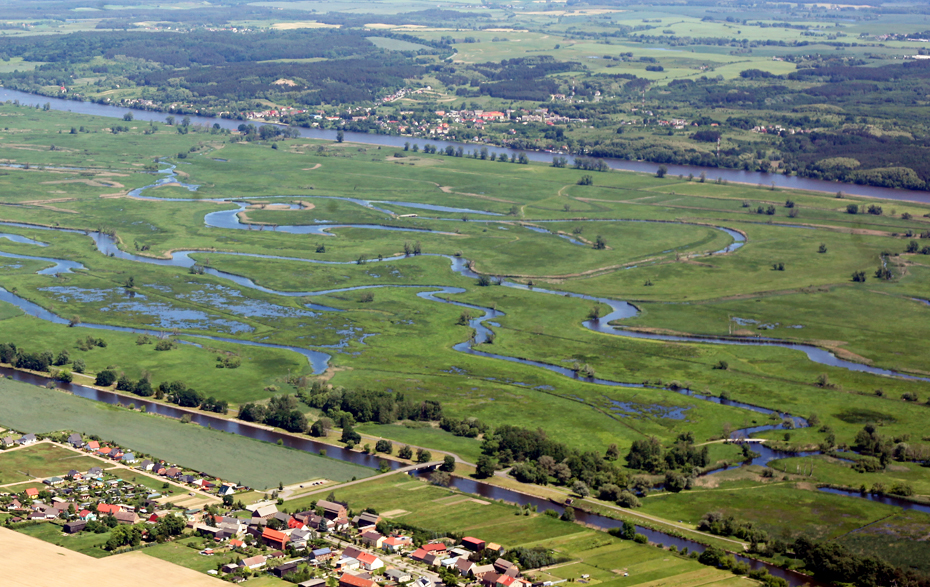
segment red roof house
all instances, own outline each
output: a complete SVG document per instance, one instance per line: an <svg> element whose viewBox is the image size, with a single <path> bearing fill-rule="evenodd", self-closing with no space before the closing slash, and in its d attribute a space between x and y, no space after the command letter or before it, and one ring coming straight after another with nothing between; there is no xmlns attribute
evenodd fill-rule
<svg viewBox="0 0 930 587"><path fill-rule="evenodd" d="M267 545L275 548L284 549L289 537L282 532L265 527L263 531L262 536L262 541Z"/></svg>
<svg viewBox="0 0 930 587"><path fill-rule="evenodd" d="M339 578L339 587L376 587L376 582L354 575L346 573Z"/></svg>

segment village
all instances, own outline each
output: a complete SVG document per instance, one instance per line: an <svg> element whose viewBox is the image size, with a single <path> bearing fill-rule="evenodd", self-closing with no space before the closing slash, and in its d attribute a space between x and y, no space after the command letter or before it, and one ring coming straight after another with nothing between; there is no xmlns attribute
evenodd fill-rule
<svg viewBox="0 0 930 587"><path fill-rule="evenodd" d="M6 527L19 530L40 525L53 528L64 544L73 536L107 535L98 548L116 554L174 540L217 562L206 573L236 583L268 575L307 587L371 587L409 584L416 587L468 584L487 587L532 587L516 564L502 557L507 553L501 545L472 537L428 539L390 524L371 508L355 513L332 496L312 502L306 511L287 512L277 491L262 493L151 458L140 458L131 451L75 433L43 435L6 433L0 440L0 456L41 451L43 455L71 452L67 458L87 464L86 454L102 464L47 477L33 483L0 484L0 519ZM246 496L260 498L247 506L238 498ZM309 488L325 484L325 479L306 483Z"/></svg>

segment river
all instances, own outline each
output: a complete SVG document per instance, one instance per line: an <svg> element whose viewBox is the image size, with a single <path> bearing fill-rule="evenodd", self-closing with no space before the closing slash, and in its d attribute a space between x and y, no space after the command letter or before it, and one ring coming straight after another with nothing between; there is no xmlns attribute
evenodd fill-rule
<svg viewBox="0 0 930 587"><path fill-rule="evenodd" d="M740 170L667 164L669 175L700 175L703 171L712 180L720 178L729 182L735 182L784 188L834 193L840 191L852 195L907 201L930 203L930 193L922 191L886 188L826 181L800 177ZM0 87L0 101L18 101L22 104L32 106L49 104L51 109L111 118L122 119L126 112L133 111L134 120L164 123L168 114L145 110L137 110L124 107L46 97ZM488 152L514 154L524 153L531 161L550 163L554 154L535 151L524 151L474 143L466 143L387 135L360 133L348 131L343 133L346 141L398 148L403 148L405 143L422 146L430 143L440 149L449 146L466 149L488 148ZM660 164L655 163L604 158L610 169L649 173L654 173ZM190 116L191 124L209 126L216 124L225 129L236 130L240 124L251 122L210 117ZM336 141L337 131L296 127L302 138ZM573 156L567 156L569 163L573 162Z"/></svg>

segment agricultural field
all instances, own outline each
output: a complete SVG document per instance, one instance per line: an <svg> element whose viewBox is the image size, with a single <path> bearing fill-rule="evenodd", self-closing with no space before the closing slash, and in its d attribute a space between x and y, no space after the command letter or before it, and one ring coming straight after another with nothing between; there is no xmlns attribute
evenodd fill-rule
<svg viewBox="0 0 930 587"><path fill-rule="evenodd" d="M430 531L459 533L501 543L506 548L513 548L519 540L520 546L552 549L564 561L538 575L540 580L579 579L581 574L590 574L594 583L607 583L621 585L637 585L660 580L675 581L684 584L699 576L702 583L725 584L733 578L732 574L705 566L669 551L624 541L552 518L539 512L527 513L515 507L490 500L474 498L449 489L430 485L423 481L395 475L334 491L336 497L355 508L372 507L390 521L410 525ZM319 495L286 502L290 506L302 510Z"/></svg>

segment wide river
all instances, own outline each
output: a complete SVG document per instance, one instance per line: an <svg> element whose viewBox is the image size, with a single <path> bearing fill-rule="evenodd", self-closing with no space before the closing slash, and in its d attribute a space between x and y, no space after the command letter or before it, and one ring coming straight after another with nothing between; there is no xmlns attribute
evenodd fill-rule
<svg viewBox="0 0 930 587"><path fill-rule="evenodd" d="M704 171L711 180L719 178L732 182L769 186L774 183L776 187L834 193L840 191L852 195L930 203L930 193L922 191L876 187L827 181L800 177L740 170L668 164L668 173L672 175L699 175ZM8 89L0 88L0 101L18 101L25 105L40 105L49 104L51 109L105 117L122 119L126 112L132 110L135 120L163 122L169 114L144 110L137 110L116 106L46 97ZM553 154L535 151L524 151L490 146L477 143L463 143L429 139L351 132L344 132L347 141L400 148L406 143L422 145L431 144L443 149L447 146L460 147L471 150L487 146L488 152L513 154L523 152L532 161L551 163ZM655 163L604 158L609 168L627 171L654 173L659 165ZM211 126L218 123L221 128L235 130L245 121L199 116L190 116L192 124ZM303 138L335 140L337 131L295 127ZM568 156L569 163L574 157Z"/></svg>

